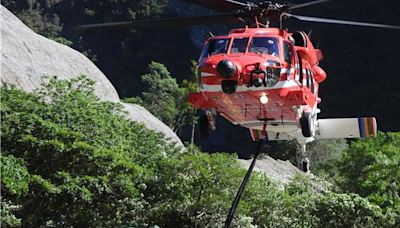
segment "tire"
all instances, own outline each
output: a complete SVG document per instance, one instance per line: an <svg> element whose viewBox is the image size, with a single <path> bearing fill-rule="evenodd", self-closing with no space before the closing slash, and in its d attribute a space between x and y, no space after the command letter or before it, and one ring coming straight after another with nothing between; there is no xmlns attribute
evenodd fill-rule
<svg viewBox="0 0 400 228"><path fill-rule="evenodd" d="M199 129L200 133L203 138L208 138L208 135L209 137L211 130L210 132L210 128L208 120L207 115L202 115L199 119Z"/></svg>
<svg viewBox="0 0 400 228"><path fill-rule="evenodd" d="M307 138L309 137L313 137L315 135L315 131L314 128L315 128L314 124L314 120L311 113L307 112L304 112L302 115L301 119L300 117L300 123L303 136Z"/></svg>

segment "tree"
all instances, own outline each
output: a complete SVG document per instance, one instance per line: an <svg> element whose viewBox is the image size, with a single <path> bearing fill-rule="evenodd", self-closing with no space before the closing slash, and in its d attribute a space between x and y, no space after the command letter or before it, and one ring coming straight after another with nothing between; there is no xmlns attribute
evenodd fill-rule
<svg viewBox="0 0 400 228"><path fill-rule="evenodd" d="M171 127L174 132L178 134L181 128L185 126L195 124L197 119L196 114L196 109L191 106L188 102L188 98L190 93L198 91L198 87L197 78L193 76L191 80L184 79L180 87L177 83L175 79L171 76L167 68L163 64L152 62L148 65L148 73L141 76L142 80L145 85L141 97L133 97L125 98L123 102L131 103L135 103L143 106L159 119ZM192 67L193 75L195 75L196 63L192 60Z"/></svg>
<svg viewBox="0 0 400 228"><path fill-rule="evenodd" d="M155 62L151 62L148 67L148 73L141 76L142 80L145 84L145 88L142 94L141 98L142 102L141 104L154 115L166 124L173 128L174 125L174 120L176 115L178 111L177 109L176 98L179 92L179 87L174 78L172 78L167 68L163 65Z"/></svg>
<svg viewBox="0 0 400 228"><path fill-rule="evenodd" d="M49 77L49 82L37 93L26 93L11 87L1 87L2 100L1 107L1 134L2 166L7 172L2 171L2 189L7 189L2 201L4 205L10 200L22 208L14 215L21 219L22 226L119 226L123 224L136 222L141 223L143 202L140 188L145 179L150 175L155 162L168 155L178 152L173 146L165 142L160 134L145 129L142 125L126 120L120 105L109 102L102 102L94 95L93 82L83 77L67 81Z"/></svg>
<svg viewBox="0 0 400 228"><path fill-rule="evenodd" d="M344 150L348 148L348 142L344 139L319 139L321 140L316 140L311 143L307 146L307 150L308 156L310 160L311 172L321 177L329 176L333 176L334 167L334 163L335 159L339 157Z"/></svg>
<svg viewBox="0 0 400 228"><path fill-rule="evenodd" d="M59 1L36 0L22 1L18 2L7 0L2 1L2 6L3 5L13 12L21 21L35 32L44 36L48 38L69 46L73 43L60 35L63 28L62 24L58 15L53 13L52 9Z"/></svg>
<svg viewBox="0 0 400 228"><path fill-rule="evenodd" d="M364 141L360 140L352 143L349 147L336 162L338 173L336 177L337 182L344 191L349 192L354 192L366 198L387 210L388 213L394 213L398 224L400 221L400 161L400 133L379 133L376 138L371 138Z"/></svg>
<svg viewBox="0 0 400 228"><path fill-rule="evenodd" d="M173 130L179 135L179 130L183 127L188 125L192 125L191 143L192 145L194 141L194 137L195 125L197 121L196 110L188 101L189 95L191 93L199 91L198 76L196 71L197 69L197 62L192 59L192 78L183 80L179 88L178 94L176 98L177 110L177 116L175 117Z"/></svg>

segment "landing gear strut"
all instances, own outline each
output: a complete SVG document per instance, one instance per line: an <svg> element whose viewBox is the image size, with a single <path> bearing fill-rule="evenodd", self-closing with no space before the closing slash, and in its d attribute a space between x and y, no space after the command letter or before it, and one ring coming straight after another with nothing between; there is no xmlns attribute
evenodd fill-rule
<svg viewBox="0 0 400 228"><path fill-rule="evenodd" d="M302 170L306 173L310 173L310 161L307 156L306 145L305 143L301 143L300 146L301 144L301 166Z"/></svg>

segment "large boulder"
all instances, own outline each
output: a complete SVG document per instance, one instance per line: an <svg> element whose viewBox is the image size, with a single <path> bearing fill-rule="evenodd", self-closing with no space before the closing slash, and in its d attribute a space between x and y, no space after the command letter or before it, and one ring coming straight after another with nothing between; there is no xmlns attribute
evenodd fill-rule
<svg viewBox="0 0 400 228"><path fill-rule="evenodd" d="M148 129L152 129L163 133L167 139L176 142L179 146L183 146L183 145L179 138L170 128L161 121L153 116L150 112L143 107L139 105L134 104L122 103L125 109L126 110L131 114L127 115L130 120L140 122L144 124Z"/></svg>
<svg viewBox="0 0 400 228"><path fill-rule="evenodd" d="M300 175L305 175L310 178L312 187L314 191L319 192L324 192L328 190L333 188L332 184L316 176L311 173L306 173L302 171L295 166L289 161L276 160L268 156L265 156L261 159L257 160L255 165L253 171L261 173L265 175L275 182L278 183L281 188L283 188L291 182L295 176ZM240 159L239 164L243 167L247 169L250 167L252 160L248 160Z"/></svg>
<svg viewBox="0 0 400 228"><path fill-rule="evenodd" d="M259 172L263 173L273 180L280 183L280 184L285 185L291 182L291 181L295 175L301 175L305 173L299 169L295 166L289 161L276 160L266 155L264 158L257 160L253 170ZM241 166L247 168L251 165L252 160L246 160L240 159L239 161Z"/></svg>
<svg viewBox="0 0 400 228"><path fill-rule="evenodd" d="M102 99L107 101L120 102L118 94L114 87L104 74L86 57L79 52L67 46L63 45L37 34L25 25L14 15L0 4L1 55L1 82L12 84L23 90L30 92L40 87L43 82L43 76L47 75L49 76L56 75L61 79L69 79L81 75L85 75L95 81L95 93ZM145 109L137 105L123 104L128 112L128 118L135 121L143 123L147 128L161 132L168 138L180 146L184 146L176 134L169 128Z"/></svg>
<svg viewBox="0 0 400 228"><path fill-rule="evenodd" d="M84 55L73 49L37 34L25 25L14 15L4 7L0 5L1 37L1 79L2 83L10 83L26 91L31 91L40 87L43 82L43 75L56 75L61 79L69 79L81 75L85 75L96 82L95 87L96 95L105 100L119 102L119 97L117 92L105 75L89 60Z"/></svg>

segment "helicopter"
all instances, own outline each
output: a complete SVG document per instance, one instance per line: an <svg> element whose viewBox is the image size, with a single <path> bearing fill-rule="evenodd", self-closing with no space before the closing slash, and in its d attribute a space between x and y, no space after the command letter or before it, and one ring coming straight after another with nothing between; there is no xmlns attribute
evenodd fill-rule
<svg viewBox="0 0 400 228"><path fill-rule="evenodd" d="M233 124L248 128L253 140L267 139L271 140L290 140L294 139L301 145L302 153L306 154L306 144L316 139L339 138L366 138L375 136L377 132L377 123L374 117L330 119L317 119L319 111L318 104L322 101L319 95L319 84L323 82L327 76L326 72L318 65L323 58L322 51L314 46L306 32L302 31L296 31L290 32L282 27L282 22L286 19L290 18L309 22L361 26L400 30L400 26L370 23L305 16L291 13L296 11L332 0L318 0L299 4L279 3L268 1L261 1L257 3L232 0L184 0L182 1L221 12L213 15L188 17L92 24L78 26L77 30L81 33L100 30L158 27L179 27L216 24L234 24L241 23L242 27L231 30L228 34L220 36L212 36L205 41L198 63L197 73L200 89L197 93L190 93L188 101L195 108L204 110L205 114L199 119L200 131L204 137L216 129L215 119L218 114ZM279 26L271 27L269 22L278 22Z"/></svg>

